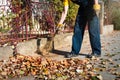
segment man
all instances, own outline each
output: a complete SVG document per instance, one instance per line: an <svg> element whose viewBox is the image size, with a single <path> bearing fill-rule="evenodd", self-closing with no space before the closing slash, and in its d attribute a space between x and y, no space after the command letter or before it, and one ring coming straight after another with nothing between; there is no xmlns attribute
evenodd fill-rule
<svg viewBox="0 0 120 80"><path fill-rule="evenodd" d="M78 10L78 14L77 15L75 24L74 29L74 34L72 40L72 48L71 53L67 54L66 57L69 58L74 57L78 55L79 55L79 51L80 51L83 39L85 29L86 25L87 23L88 25L88 29L90 38L90 42L92 50L92 51L91 55L86 56L89 58L91 58L93 56L100 57L101 55L101 49L100 34L100 29L99 20L97 16L96 11L100 10L100 5L98 4L98 0L76 0L79 2L75 2L75 0L72 0L73 2L79 4L77 5L81 5L80 6ZM63 0L64 8L64 12L63 10L62 15L60 21L58 25L58 27L61 27L65 19L67 14L68 8L69 5L68 0Z"/></svg>

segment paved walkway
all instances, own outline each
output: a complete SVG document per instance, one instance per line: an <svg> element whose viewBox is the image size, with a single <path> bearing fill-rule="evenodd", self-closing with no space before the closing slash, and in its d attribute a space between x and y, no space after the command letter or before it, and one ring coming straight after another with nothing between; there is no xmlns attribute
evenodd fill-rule
<svg viewBox="0 0 120 80"><path fill-rule="evenodd" d="M115 31L110 34L108 35L101 35L102 51L102 55L101 60L97 62L98 64L94 65L100 68L102 67L100 66L105 67L106 67L104 71L98 72L99 73L102 75L103 79L104 80L115 80L116 76L115 73L118 74L119 78L118 80L120 80L120 31ZM63 45L63 47L56 49L53 54L52 53L50 58L58 60L65 59L64 56L66 54L70 52L71 50L71 44L69 45ZM89 39L88 33L86 31L85 35L87 35L84 38L82 46L80 53L83 54L87 54L91 53L91 49ZM117 71L115 71L113 70L113 73L111 69L114 69L114 67L117 65L119 65L119 67L117 67ZM83 59L86 57L83 55L78 56L77 58ZM103 64L100 62L104 62L104 60L106 64L103 63ZM110 71L109 69L110 67ZM106 60L108 61L105 61Z"/></svg>
<svg viewBox="0 0 120 80"><path fill-rule="evenodd" d="M115 80L116 76L117 77L119 77L119 79L117 80L120 80L120 36L120 31L114 31L114 32L108 35L101 35L102 49L102 54L101 61L96 63L99 63L94 66L96 66L100 68L102 67L100 66L105 67L105 70L104 70L100 72L97 73L100 73L102 75L103 79L104 80L113 80L113 79ZM56 50L52 53L51 53L47 56L45 57L48 57L52 59L59 60L65 59L64 56L66 54L70 52L71 50L71 44L69 45L63 45L62 47L55 49ZM89 41L89 37L87 33L85 34L86 36L84 38L82 46L81 51L80 53L84 54L91 53L91 50ZM115 72L119 74L118 76L117 76L114 74L110 73L110 70L108 69L111 69L115 67L115 65L118 65L119 67L117 67L117 72ZM23 77L25 78L17 79L11 79L14 80L34 80L33 77ZM83 55L78 56L77 58L83 59L86 57ZM107 62L108 60L110 62ZM106 59L107 61L105 61ZM107 65L107 69L106 67ZM102 62L104 63L101 63Z"/></svg>
<svg viewBox="0 0 120 80"><path fill-rule="evenodd" d="M106 53L110 53L111 54L120 52L120 31L115 31L110 34L108 35L101 35L102 50L102 58ZM49 57L55 59L59 60L60 59L64 59L64 55L70 52L71 50L71 44L67 45L63 45L62 47L58 48L56 48L54 52L49 54ZM84 37L82 47L80 53L83 54L90 54L91 53L91 49L89 40L89 36L87 32L86 32ZM84 55L82 56L82 55L78 57L81 58L81 59L85 57Z"/></svg>

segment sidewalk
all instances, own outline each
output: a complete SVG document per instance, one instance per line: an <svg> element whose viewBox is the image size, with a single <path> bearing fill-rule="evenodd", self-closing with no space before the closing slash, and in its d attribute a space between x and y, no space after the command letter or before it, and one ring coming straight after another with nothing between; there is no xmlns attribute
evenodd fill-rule
<svg viewBox="0 0 120 80"><path fill-rule="evenodd" d="M114 80L117 76L118 78L119 79L115 79L118 80L120 80L120 31L115 31L110 34L108 35L101 35L102 51L102 56L100 60L96 63L93 65L98 67L95 68L100 69L98 68L103 69L102 71L98 71L98 73L100 73L103 78L103 80ZM63 45L61 48L57 48L51 56L50 58L52 59L59 60L65 59L64 56L66 54L70 52L71 50L71 44L69 45L65 45L67 46ZM89 39L88 33L85 33L86 37L85 35L82 46L80 53L83 54L91 53L91 49ZM76 58L84 59L85 57L86 56L81 56L83 55L79 56Z"/></svg>
<svg viewBox="0 0 120 80"><path fill-rule="evenodd" d="M101 35L102 51L102 56L101 58L97 60L93 60L91 59L92 66L93 64L95 67L96 72L95 70L95 72L99 73L103 78L103 80L120 80L120 31L114 31L114 32L108 35ZM64 45L66 44L67 43L63 44L63 46L62 46L55 48L55 50L51 53L48 54L50 55L46 55L45 58L47 57L48 58L55 60L62 60L67 58L63 58L65 57L63 56L71 51L71 44ZM91 49L90 46L88 33L86 31L85 35L87 35L84 38L81 50L81 52L79 53L84 54L91 53ZM28 77L23 77L20 79L16 78L14 79L10 79L13 80L33 80L35 79L31 76L26 76ZM85 59L85 56L83 55L79 55L81 56L75 57L83 60Z"/></svg>
<svg viewBox="0 0 120 80"><path fill-rule="evenodd" d="M102 49L102 56L103 58L105 54L108 53L112 54L120 52L120 31L115 31L110 34L108 35L101 35L101 39ZM71 45L72 41L70 44L65 43L64 45L58 48L57 49L56 47L54 52L49 54L49 56L53 56L52 55L57 57L53 57L56 58L58 59L59 56L60 60L62 57L64 60L64 55L70 52L71 50L72 43ZM81 49L80 53L83 54L90 54L91 53L91 49L89 40L89 36L88 32L86 32L84 37ZM84 56L79 56L80 58L84 58ZM65 45L66 44L68 45Z"/></svg>

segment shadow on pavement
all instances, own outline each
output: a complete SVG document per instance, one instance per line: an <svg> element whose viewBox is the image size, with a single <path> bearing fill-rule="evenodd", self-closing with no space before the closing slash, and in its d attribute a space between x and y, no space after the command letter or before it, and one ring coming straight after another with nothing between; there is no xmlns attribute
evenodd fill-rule
<svg viewBox="0 0 120 80"><path fill-rule="evenodd" d="M79 53L80 56L87 56L88 54L83 53Z"/></svg>
<svg viewBox="0 0 120 80"><path fill-rule="evenodd" d="M58 50L53 50L52 52L53 54L64 55L65 57L65 55L70 53L70 52ZM83 53L79 53L80 56L87 56L88 54Z"/></svg>
<svg viewBox="0 0 120 80"><path fill-rule="evenodd" d="M58 50L53 50L52 53L60 55L65 55L70 53L70 52Z"/></svg>

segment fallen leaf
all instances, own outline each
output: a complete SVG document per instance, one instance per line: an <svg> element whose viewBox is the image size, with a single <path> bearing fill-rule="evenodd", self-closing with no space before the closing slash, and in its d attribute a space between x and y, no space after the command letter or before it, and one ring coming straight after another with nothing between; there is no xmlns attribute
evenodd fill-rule
<svg viewBox="0 0 120 80"><path fill-rule="evenodd" d="M1 75L6 76L7 76L7 72L1 72Z"/></svg>
<svg viewBox="0 0 120 80"><path fill-rule="evenodd" d="M23 75L25 72L21 70L19 71L20 75Z"/></svg>
<svg viewBox="0 0 120 80"><path fill-rule="evenodd" d="M97 76L98 80L103 80L103 78L99 73Z"/></svg>
<svg viewBox="0 0 120 80"><path fill-rule="evenodd" d="M76 72L79 73L83 73L83 72L82 68L80 71L80 69L76 69Z"/></svg>

